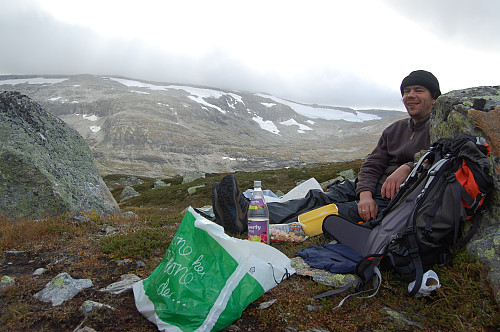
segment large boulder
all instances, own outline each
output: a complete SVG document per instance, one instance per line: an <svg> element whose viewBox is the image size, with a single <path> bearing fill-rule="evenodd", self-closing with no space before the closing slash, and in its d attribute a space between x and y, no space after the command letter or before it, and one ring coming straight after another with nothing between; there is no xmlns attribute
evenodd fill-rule
<svg viewBox="0 0 500 332"><path fill-rule="evenodd" d="M16 92L0 92L0 213L12 218L21 217L35 217L54 216L66 213L75 214L95 211L104 216L114 215L120 212L118 205L97 170L91 151L82 137L74 130L62 121L44 110L26 96Z"/></svg>
<svg viewBox="0 0 500 332"><path fill-rule="evenodd" d="M431 141L435 141L441 137L455 137L461 133L483 136L490 146L491 153L490 158L494 183L494 190L486 202L487 211L481 221L481 225L479 230L467 246L468 253L475 256L487 266L489 272L488 277L496 295L496 300L500 304L500 166L500 86L490 86L486 87L479 87L449 92L438 99L431 120Z"/></svg>

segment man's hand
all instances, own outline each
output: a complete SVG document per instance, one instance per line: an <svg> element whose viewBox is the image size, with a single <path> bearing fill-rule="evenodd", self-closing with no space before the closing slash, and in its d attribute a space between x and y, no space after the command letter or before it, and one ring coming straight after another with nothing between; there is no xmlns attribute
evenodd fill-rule
<svg viewBox="0 0 500 332"><path fill-rule="evenodd" d="M404 182L412 170L409 166L404 164L397 169L389 176L387 178L382 186L381 193L382 197L384 197L392 199L396 193L399 189L400 185Z"/></svg>
<svg viewBox="0 0 500 332"><path fill-rule="evenodd" d="M360 199L358 205L358 213L363 220L366 221L376 217L378 213L378 206L374 200L373 199L372 193L369 191L364 191L360 193Z"/></svg>

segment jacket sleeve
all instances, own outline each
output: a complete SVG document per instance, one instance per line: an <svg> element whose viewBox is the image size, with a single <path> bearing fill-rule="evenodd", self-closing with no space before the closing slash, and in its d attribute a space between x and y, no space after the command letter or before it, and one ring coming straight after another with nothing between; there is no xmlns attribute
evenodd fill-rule
<svg viewBox="0 0 500 332"><path fill-rule="evenodd" d="M356 194L359 196L360 192L365 191L370 191L374 194L377 185L382 177L383 178L389 165L390 156L388 152L387 135L387 128L382 134L374 150L369 154L364 162L358 175L358 181L356 190Z"/></svg>

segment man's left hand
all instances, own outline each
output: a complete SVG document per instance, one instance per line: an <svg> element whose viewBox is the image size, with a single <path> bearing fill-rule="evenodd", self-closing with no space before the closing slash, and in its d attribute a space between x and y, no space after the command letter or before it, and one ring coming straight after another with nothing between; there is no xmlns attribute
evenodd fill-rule
<svg viewBox="0 0 500 332"><path fill-rule="evenodd" d="M409 165L404 164L397 169L389 176L387 178L382 186L381 193L382 197L388 198L392 199L398 190L401 185L406 179L410 173L411 169Z"/></svg>

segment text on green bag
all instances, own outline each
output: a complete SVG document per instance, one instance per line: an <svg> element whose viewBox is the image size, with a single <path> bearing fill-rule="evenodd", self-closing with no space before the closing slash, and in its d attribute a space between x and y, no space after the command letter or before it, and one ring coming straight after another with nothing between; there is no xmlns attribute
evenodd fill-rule
<svg viewBox="0 0 500 332"><path fill-rule="evenodd" d="M176 237L173 241L167 252L166 257L167 261L164 268L164 273L165 273L171 276L175 276L179 275L179 284L186 286L193 280L194 274L189 271L193 270L202 278L206 273L202 263L204 256L200 255L195 259L190 257L193 251L191 246L187 245L186 240L180 237ZM184 264L180 263L178 258L176 262L176 255L182 256L185 260Z"/></svg>

